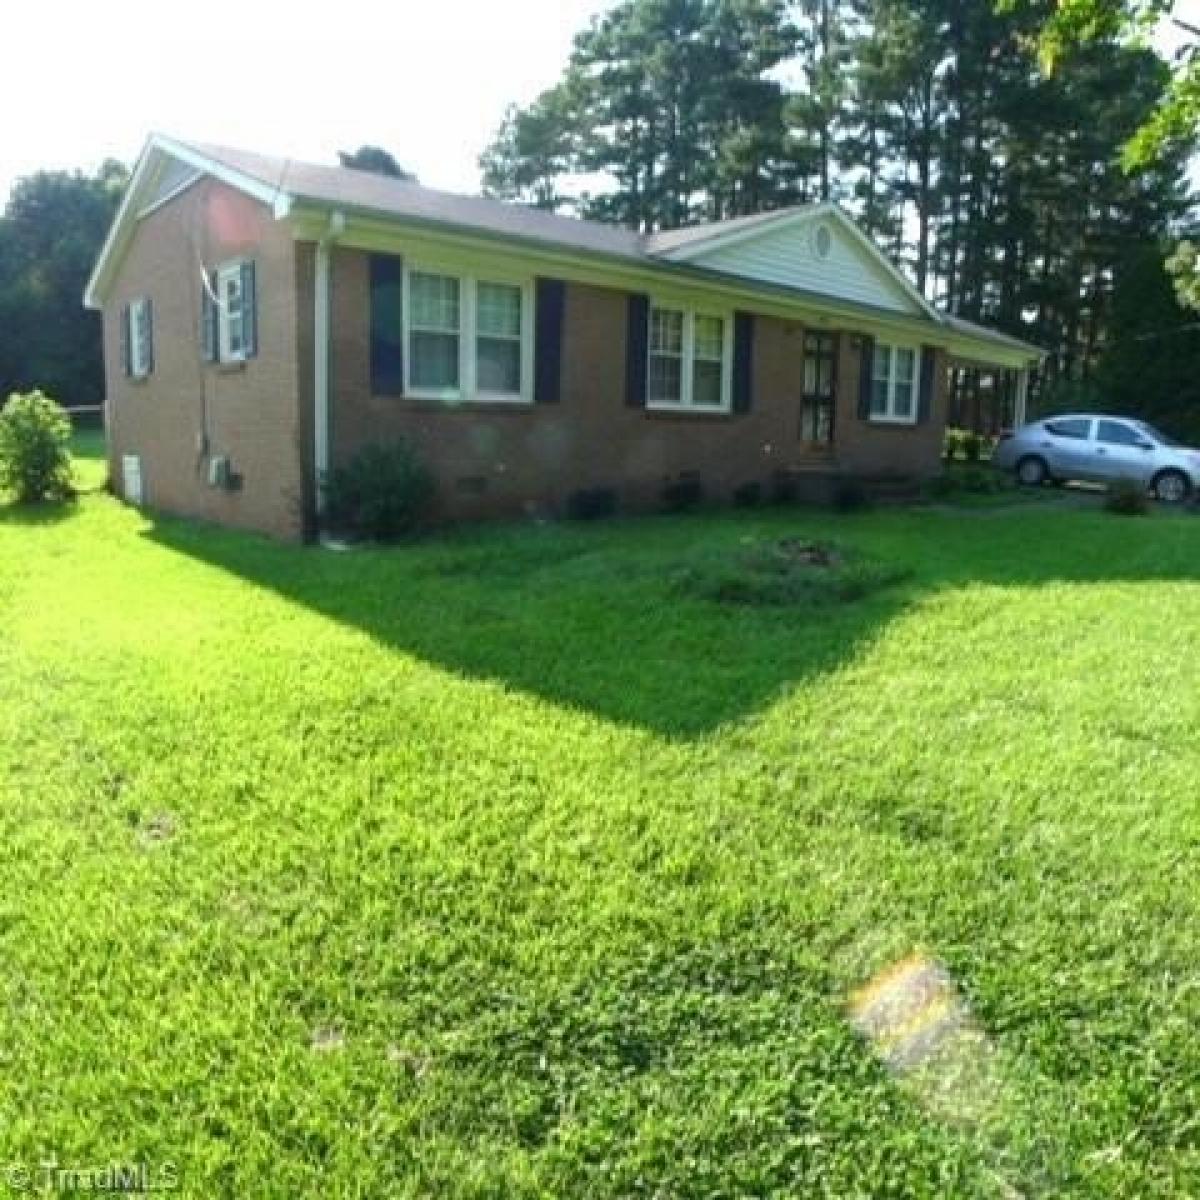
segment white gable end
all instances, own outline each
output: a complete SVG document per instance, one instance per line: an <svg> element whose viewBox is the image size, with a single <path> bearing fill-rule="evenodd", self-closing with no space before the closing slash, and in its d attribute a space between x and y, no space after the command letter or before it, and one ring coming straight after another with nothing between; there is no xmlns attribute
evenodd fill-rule
<svg viewBox="0 0 1200 1200"><path fill-rule="evenodd" d="M772 223L762 230L727 239L716 237L710 243L687 248L686 260L695 265L909 315L927 315L918 298L896 278L888 266L835 214L819 211L802 219Z"/></svg>

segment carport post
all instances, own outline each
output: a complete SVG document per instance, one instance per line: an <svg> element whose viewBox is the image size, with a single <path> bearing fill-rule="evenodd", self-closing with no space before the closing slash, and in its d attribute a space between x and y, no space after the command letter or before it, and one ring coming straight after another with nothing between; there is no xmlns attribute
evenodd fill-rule
<svg viewBox="0 0 1200 1200"><path fill-rule="evenodd" d="M1014 427L1019 428L1026 423L1026 408L1029 372L1024 367L1017 370L1017 386L1014 407Z"/></svg>

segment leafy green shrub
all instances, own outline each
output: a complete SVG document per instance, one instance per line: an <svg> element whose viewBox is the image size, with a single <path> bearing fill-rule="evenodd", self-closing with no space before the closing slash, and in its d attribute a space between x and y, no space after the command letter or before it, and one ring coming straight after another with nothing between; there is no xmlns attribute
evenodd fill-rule
<svg viewBox="0 0 1200 1200"><path fill-rule="evenodd" d="M757 481L749 481L738 486L733 493L733 504L738 507L757 507L763 502L763 491L761 483Z"/></svg>
<svg viewBox="0 0 1200 1200"><path fill-rule="evenodd" d="M792 472L785 470L777 470L774 475L772 480L770 497L771 503L779 505L788 505L796 503L799 497L799 488L795 477Z"/></svg>
<svg viewBox="0 0 1200 1200"><path fill-rule="evenodd" d="M1123 478L1115 480L1109 485L1104 503L1105 509L1109 512L1117 515L1130 516L1146 515L1150 509L1150 502L1145 486L1134 479Z"/></svg>
<svg viewBox="0 0 1200 1200"><path fill-rule="evenodd" d="M583 521L603 519L615 514L617 507L617 495L614 489L606 487L578 489L570 494L567 500L567 514L570 519Z"/></svg>
<svg viewBox="0 0 1200 1200"><path fill-rule="evenodd" d="M870 496L863 482L853 477L842 477L835 483L831 499L832 506L835 511L846 513L860 511L870 506Z"/></svg>
<svg viewBox="0 0 1200 1200"><path fill-rule="evenodd" d="M952 427L947 427L944 434L943 451L943 458L949 462L955 460L961 452L963 431Z"/></svg>
<svg viewBox="0 0 1200 1200"><path fill-rule="evenodd" d="M661 496L664 507L670 512L682 512L694 508L702 501L704 493L702 482L696 475L684 474L667 483L662 490Z"/></svg>
<svg viewBox="0 0 1200 1200"><path fill-rule="evenodd" d="M330 472L324 483L327 513L330 521L335 527L360 535L381 540L390 540L413 532L420 527L433 497L435 487L433 477L409 441L400 439L393 443L369 445L360 450L349 463Z"/></svg>
<svg viewBox="0 0 1200 1200"><path fill-rule="evenodd" d="M11 493L18 503L27 504L68 499L75 495L69 446L71 430L69 417L57 403L38 390L23 394L11 394L0 413L0 489Z"/></svg>
<svg viewBox="0 0 1200 1200"><path fill-rule="evenodd" d="M908 570L847 547L795 537L746 541L737 546L703 550L675 569L675 589L684 595L697 596L717 603L744 606L820 605L852 602L908 576Z"/></svg>
<svg viewBox="0 0 1200 1200"><path fill-rule="evenodd" d="M999 472L985 465L949 466L939 475L931 478L924 483L923 490L927 497L933 499L949 499L962 495L987 495L996 494L1011 489L1011 481Z"/></svg>
<svg viewBox="0 0 1200 1200"><path fill-rule="evenodd" d="M981 457L984 443L983 438L978 434L972 431L968 431L962 436L961 443L963 457L969 463L977 463Z"/></svg>

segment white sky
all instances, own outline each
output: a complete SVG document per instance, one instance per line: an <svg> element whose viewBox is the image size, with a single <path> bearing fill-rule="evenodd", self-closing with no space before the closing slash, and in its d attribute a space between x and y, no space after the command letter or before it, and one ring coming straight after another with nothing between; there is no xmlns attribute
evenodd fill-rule
<svg viewBox="0 0 1200 1200"><path fill-rule="evenodd" d="M370 143L383 146L427 185L471 193L478 188L477 158L511 102L524 103L557 80L565 64L573 35L606 0L340 0L329 3L282 3L278 0L25 0L4 5L4 117L0 123L0 209L15 179L39 169L94 168L108 155L132 163L147 133L153 131L333 164L338 150Z"/></svg>
<svg viewBox="0 0 1200 1200"><path fill-rule="evenodd" d="M427 185L472 193L478 186L477 158L511 102L526 103L560 76L574 35L608 0L332 0L332 4L255 0L9 0L4 13L4 117L0 127L0 210L15 178L43 168L94 168L108 155L132 163L148 131L157 131L319 162L336 163L336 151L370 143L384 146ZM1178 15L1200 20L1200 0L1178 0ZM1168 27L1159 31L1160 47L1170 49L1180 38Z"/></svg>

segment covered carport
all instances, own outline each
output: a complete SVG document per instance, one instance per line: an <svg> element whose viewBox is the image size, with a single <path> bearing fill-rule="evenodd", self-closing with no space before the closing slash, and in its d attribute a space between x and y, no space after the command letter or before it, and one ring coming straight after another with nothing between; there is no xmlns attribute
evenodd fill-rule
<svg viewBox="0 0 1200 1200"><path fill-rule="evenodd" d="M948 346L946 391L947 397L947 425L990 436L1021 426L1026 422L1031 373L1047 356L1040 348L1004 333L952 316L944 316L952 335Z"/></svg>

